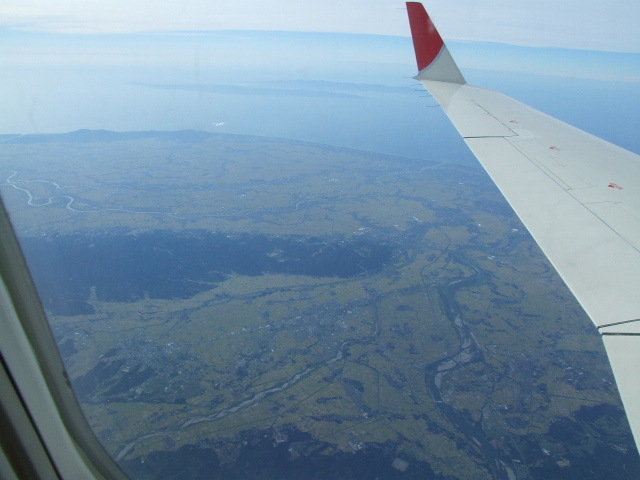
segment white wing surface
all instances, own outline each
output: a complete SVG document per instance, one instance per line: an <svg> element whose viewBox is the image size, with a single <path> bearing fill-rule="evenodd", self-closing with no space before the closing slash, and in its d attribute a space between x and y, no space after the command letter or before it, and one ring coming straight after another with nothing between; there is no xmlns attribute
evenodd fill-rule
<svg viewBox="0 0 640 480"><path fill-rule="evenodd" d="M440 104L466 142L545 253L601 333L636 442L640 443L640 259L640 156L623 149L560 121L500 93L467 84L421 3L408 2L407 6L419 71L417 77Z"/></svg>

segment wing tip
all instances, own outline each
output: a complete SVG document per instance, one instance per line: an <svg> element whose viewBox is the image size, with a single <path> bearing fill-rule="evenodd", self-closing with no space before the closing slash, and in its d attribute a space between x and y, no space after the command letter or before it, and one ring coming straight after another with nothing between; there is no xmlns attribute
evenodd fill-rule
<svg viewBox="0 0 640 480"><path fill-rule="evenodd" d="M428 67L437 57L444 45L443 41L421 2L406 2L412 36L418 69L420 71Z"/></svg>
<svg viewBox="0 0 640 480"><path fill-rule="evenodd" d="M415 78L419 80L434 80L462 84L467 83L452 58L443 40L421 2L406 2L411 32L419 73Z"/></svg>

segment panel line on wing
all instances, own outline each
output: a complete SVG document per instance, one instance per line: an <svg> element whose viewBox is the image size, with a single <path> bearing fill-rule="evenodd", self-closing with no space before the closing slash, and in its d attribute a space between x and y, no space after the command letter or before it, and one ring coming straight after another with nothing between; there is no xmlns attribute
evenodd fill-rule
<svg viewBox="0 0 640 480"><path fill-rule="evenodd" d="M518 135L514 133L514 135L490 135L470 136L463 136L463 139L472 139L493 138L505 138L517 137Z"/></svg>
<svg viewBox="0 0 640 480"><path fill-rule="evenodd" d="M605 226L637 252L640 253L640 250L615 228L593 210L584 202L572 194L572 189L555 174L525 151L516 143L510 141L508 136L501 136L497 137L489 136L483 137L464 137L465 139L472 138L476 139L491 138L502 138L510 145L521 155L526 159L536 168L553 182L578 204L586 210Z"/></svg>
<svg viewBox="0 0 640 480"><path fill-rule="evenodd" d="M517 132L514 131L507 125L501 120L488 110L481 105L475 100L471 99L471 103L475 104L478 108L482 109L486 114L494 119L505 127L508 131L512 132L513 135L501 135L504 137L508 137L519 136Z"/></svg>
<svg viewBox="0 0 640 480"><path fill-rule="evenodd" d="M579 187L569 185L561 175L566 173L569 181L573 181L576 185L587 182L578 177L579 173L570 171L557 172L548 167L545 163L538 158L535 151L531 152L527 150L525 145L521 145L520 141L512 141L507 137L503 138L523 156L527 159L550 179L554 182L579 204L587 210L605 226L637 252L640 253L640 245L633 233L640 224L640 220L625 209L617 209L616 206L624 206L626 202L619 200L585 201L584 192L588 190L597 190L600 188L592 184Z"/></svg>
<svg viewBox="0 0 640 480"><path fill-rule="evenodd" d="M542 164L533 157L517 143L512 142L505 136L505 140L533 165L546 175L549 179L555 183L563 190L567 192L572 188L566 183L546 166Z"/></svg>
<svg viewBox="0 0 640 480"><path fill-rule="evenodd" d="M597 213L586 205L586 204L582 202L574 196L572 194L569 190L567 193L594 216L604 225L607 227L626 243L634 250L640 254L640 250L634 244L623 235L607 221L603 218Z"/></svg>

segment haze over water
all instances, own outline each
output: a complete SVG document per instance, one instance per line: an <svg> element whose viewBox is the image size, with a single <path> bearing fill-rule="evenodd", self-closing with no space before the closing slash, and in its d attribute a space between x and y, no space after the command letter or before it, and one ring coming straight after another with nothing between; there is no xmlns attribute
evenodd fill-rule
<svg viewBox="0 0 640 480"><path fill-rule="evenodd" d="M368 35L286 32L205 32L197 34L73 35L9 31L0 53L4 66L0 104L5 113L0 121L0 134L67 132L85 128L121 131L190 129L295 139L410 157L476 165L475 160L432 98L410 77L416 73L410 38ZM640 75L639 54L630 54L519 47L498 44L453 42L451 48L469 82L499 90L632 151L640 152L640 142L636 134L640 98L637 94Z"/></svg>

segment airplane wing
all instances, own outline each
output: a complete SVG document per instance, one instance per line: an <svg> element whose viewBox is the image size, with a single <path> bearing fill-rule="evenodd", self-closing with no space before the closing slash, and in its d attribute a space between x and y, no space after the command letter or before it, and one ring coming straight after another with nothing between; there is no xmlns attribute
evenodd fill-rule
<svg viewBox="0 0 640 480"><path fill-rule="evenodd" d="M422 5L416 2L406 2L419 71L416 77L440 104L467 144L486 170L561 276L601 333L636 442L640 444L640 272L640 156L623 149L560 121L500 93L467 84Z"/></svg>

